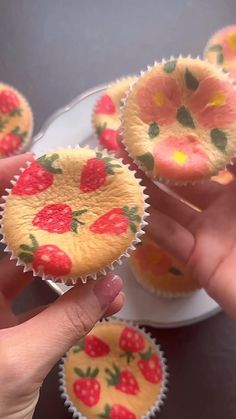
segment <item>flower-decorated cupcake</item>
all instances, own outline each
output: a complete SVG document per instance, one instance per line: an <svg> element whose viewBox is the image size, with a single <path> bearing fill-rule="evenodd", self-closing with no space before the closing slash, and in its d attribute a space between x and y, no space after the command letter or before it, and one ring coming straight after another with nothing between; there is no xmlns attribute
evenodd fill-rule
<svg viewBox="0 0 236 419"><path fill-rule="evenodd" d="M232 78L236 81L236 25L232 25L224 28L220 30L212 36L208 42L204 52L204 56L209 62L217 65L221 67L226 71L228 71Z"/></svg>
<svg viewBox="0 0 236 419"><path fill-rule="evenodd" d="M147 205L144 201L145 197L143 190L135 176L122 162L102 153L78 147L74 149L61 149L57 152L42 156L29 165L17 179L5 200L2 223L3 242L7 243L7 248L17 260L19 264L23 264L26 270L32 270L35 275L65 282L75 282L79 278L86 282L87 277L96 278L98 272L105 273L107 269L112 269L114 262L121 262L122 255L128 256L127 250L134 249L134 244L140 241L139 236L143 234L142 229L145 224L145 209Z"/></svg>
<svg viewBox="0 0 236 419"><path fill-rule="evenodd" d="M119 145L117 141L117 131L120 126L120 107L122 103L122 98L124 97L125 93L130 86L136 79L136 77L126 77L113 83L109 85L105 92L100 96L95 106L93 113L92 120L95 131L98 137L99 142L102 148L106 149L110 151L115 151L119 149Z"/></svg>
<svg viewBox="0 0 236 419"><path fill-rule="evenodd" d="M159 296L168 297L176 297L183 296L200 288L199 285L187 274L183 266L175 259L163 250L153 241L146 235L131 256L129 260L129 264L136 279L144 288L153 293L155 293Z"/></svg>
<svg viewBox="0 0 236 419"><path fill-rule="evenodd" d="M25 98L15 89L3 83L0 83L0 158L8 157L22 152L27 146L31 138L33 126L33 118L31 109Z"/></svg>
<svg viewBox="0 0 236 419"><path fill-rule="evenodd" d="M112 419L130 419L149 418L159 410L165 396L167 377L165 362L162 352L153 339L141 329L123 322L110 321L98 323L90 333L67 353L60 366L60 389L66 405L73 414L73 418L93 419L97 418Z"/></svg>
<svg viewBox="0 0 236 419"><path fill-rule="evenodd" d="M122 123L124 143L129 153L150 178L176 184L185 184L203 180L217 174L231 160L236 150L236 90L229 80L227 75L215 66L199 59L185 58L179 58L157 64L143 73L128 93L123 110Z"/></svg>

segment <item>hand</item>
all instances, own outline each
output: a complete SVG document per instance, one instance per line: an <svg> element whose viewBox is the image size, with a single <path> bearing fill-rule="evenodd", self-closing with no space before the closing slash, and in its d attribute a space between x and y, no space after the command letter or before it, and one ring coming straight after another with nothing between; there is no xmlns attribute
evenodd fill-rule
<svg viewBox="0 0 236 419"><path fill-rule="evenodd" d="M1 367L0 380L0 418L9 419L28 419L32 417L39 395L39 390L42 382L52 367L69 348L80 338L87 334L102 316L108 316L120 310L124 300L124 295L121 291L122 282L119 277L110 274L95 281L90 281L85 285L79 284L73 288L49 306L39 307L33 311L17 316L12 312L11 304L17 294L32 281L32 274L23 272L22 268L16 266L14 261L10 261L8 256L0 261L0 363ZM6 187L10 186L10 180L28 160L33 160L33 156L28 152L27 154L11 158L0 160L0 196L2 196Z"/></svg>
<svg viewBox="0 0 236 419"><path fill-rule="evenodd" d="M197 184L193 186L173 188L167 193L152 182L138 169L138 176L142 179L150 199L151 208L146 231L155 242L185 265L187 271L207 292L212 298L216 300L231 317L236 321L236 179L227 185L222 185L210 180L202 184ZM136 166L127 155L120 140L122 150L117 154L133 169L137 170ZM236 165L229 169L236 175ZM178 194L178 199L170 195L169 193Z"/></svg>

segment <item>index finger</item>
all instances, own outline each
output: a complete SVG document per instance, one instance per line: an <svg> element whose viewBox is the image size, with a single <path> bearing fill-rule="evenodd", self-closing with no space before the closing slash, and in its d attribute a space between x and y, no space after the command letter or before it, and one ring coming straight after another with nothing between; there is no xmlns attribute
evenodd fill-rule
<svg viewBox="0 0 236 419"><path fill-rule="evenodd" d="M29 152L28 153L6 158L0 160L0 196L2 196L6 188L7 188L11 186L10 182L15 175L19 174L21 168L25 166L26 162L35 160L34 159L34 157L33 153Z"/></svg>

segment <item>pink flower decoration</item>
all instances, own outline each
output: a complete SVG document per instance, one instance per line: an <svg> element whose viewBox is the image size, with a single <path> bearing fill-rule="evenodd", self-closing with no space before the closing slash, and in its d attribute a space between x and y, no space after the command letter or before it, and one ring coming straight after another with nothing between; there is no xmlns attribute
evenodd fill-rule
<svg viewBox="0 0 236 419"><path fill-rule="evenodd" d="M158 124L167 125L173 123L176 119L176 112L181 103L181 95L179 89L175 80L170 77L161 74L157 74L156 76L149 79L146 83L145 87L140 87L136 94L137 101L139 108L139 116L143 122L148 123L157 122Z"/></svg>
<svg viewBox="0 0 236 419"><path fill-rule="evenodd" d="M169 179L180 181L193 181L205 176L209 173L209 163L207 155L196 137L192 135L178 136L173 135L166 138L162 141L154 145L154 151L153 149L154 158L157 170L160 175Z"/></svg>
<svg viewBox="0 0 236 419"><path fill-rule="evenodd" d="M141 246L136 249L135 255L139 263L140 267L143 271L149 272L154 275L159 276L166 274L168 270L172 264L172 259L156 245L150 241L147 242L149 243L145 243Z"/></svg>
<svg viewBox="0 0 236 419"><path fill-rule="evenodd" d="M208 77L201 81L198 87L194 93L192 93L188 100L188 106L200 124L207 128L212 128L216 127L221 128L228 128L229 125L236 122L236 92L230 83L212 77Z"/></svg>
<svg viewBox="0 0 236 419"><path fill-rule="evenodd" d="M224 59L227 60L236 60L236 26L231 26L224 29L218 34L219 38L218 37L219 41L215 43L217 43L221 44L223 48Z"/></svg>

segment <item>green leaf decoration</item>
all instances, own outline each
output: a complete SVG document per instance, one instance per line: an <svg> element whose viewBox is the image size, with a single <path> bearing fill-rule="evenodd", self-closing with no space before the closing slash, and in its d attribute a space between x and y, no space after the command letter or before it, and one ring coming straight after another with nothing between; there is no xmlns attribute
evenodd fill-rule
<svg viewBox="0 0 236 419"><path fill-rule="evenodd" d="M107 123L102 124L104 125L100 125L96 127L96 134L99 136L104 129L106 129L107 125Z"/></svg>
<svg viewBox="0 0 236 419"><path fill-rule="evenodd" d="M0 117L0 132L2 132L6 125L7 121L7 120Z"/></svg>
<svg viewBox="0 0 236 419"><path fill-rule="evenodd" d="M217 148L221 151L224 152L226 148L227 144L227 137L226 135L223 131L216 128L212 129L210 134L211 136L211 140L212 142L215 146Z"/></svg>
<svg viewBox="0 0 236 419"><path fill-rule="evenodd" d="M84 373L80 368L76 367L75 366L74 371L79 377L84 378L85 378L85 374Z"/></svg>
<svg viewBox="0 0 236 419"><path fill-rule="evenodd" d="M22 109L18 108L16 109L14 109L10 114L11 117L20 116L22 115Z"/></svg>
<svg viewBox="0 0 236 419"><path fill-rule="evenodd" d="M138 156L137 155L137 160L139 160L141 164L145 167L147 171L152 171L154 168L154 159L152 153L148 152L142 155Z"/></svg>
<svg viewBox="0 0 236 419"><path fill-rule="evenodd" d="M215 44L211 46L211 48L210 46L208 50L214 52L221 52L223 50L222 45L218 44Z"/></svg>
<svg viewBox="0 0 236 419"><path fill-rule="evenodd" d="M63 171L59 168L56 168L52 165L55 161L59 159L59 155L56 153L54 153L50 156L44 155L37 159L36 161L40 164L46 169L50 172L54 174L61 174L62 172Z"/></svg>
<svg viewBox="0 0 236 419"><path fill-rule="evenodd" d="M186 81L187 88L193 91L197 90L197 89L199 85L199 81L197 79L188 68L187 68L185 72L185 83Z"/></svg>
<svg viewBox="0 0 236 419"><path fill-rule="evenodd" d="M135 234L137 233L137 228L135 224L134 223L130 223L129 226L132 232Z"/></svg>
<svg viewBox="0 0 236 419"><path fill-rule="evenodd" d="M172 73L175 69L177 64L177 60L171 60L167 62L164 65L164 71L169 74L170 73Z"/></svg>
<svg viewBox="0 0 236 419"><path fill-rule="evenodd" d="M146 360L148 360L153 354L152 348L150 346L149 348L146 352L140 353L140 355L141 359Z"/></svg>
<svg viewBox="0 0 236 419"><path fill-rule="evenodd" d="M217 56L216 60L217 64L221 65L222 63L223 65L224 59L224 54L223 53L219 53Z"/></svg>
<svg viewBox="0 0 236 419"><path fill-rule="evenodd" d="M83 209L83 210L74 211L73 214L73 216L79 216L87 212L88 210L87 209Z"/></svg>
<svg viewBox="0 0 236 419"><path fill-rule="evenodd" d="M27 253L23 252L18 255L21 260L26 263L32 263L34 258L32 253Z"/></svg>
<svg viewBox="0 0 236 419"><path fill-rule="evenodd" d="M97 368L95 368L90 374L89 376L92 378L98 377L97 376L99 372L99 369Z"/></svg>
<svg viewBox="0 0 236 419"><path fill-rule="evenodd" d="M195 126L192 117L190 113L186 107L185 106L181 106L177 111L177 113L176 117L179 123L184 126L187 127L193 128L194 130Z"/></svg>
<svg viewBox="0 0 236 419"><path fill-rule="evenodd" d="M111 408L110 408L109 404L106 404L104 407L104 412L97 415L100 418L105 419L109 419L110 417L110 412Z"/></svg>
<svg viewBox="0 0 236 419"><path fill-rule="evenodd" d="M173 266L169 268L169 272L177 276L183 275L182 274L182 272L177 268Z"/></svg>
<svg viewBox="0 0 236 419"><path fill-rule="evenodd" d="M78 231L77 232L78 227L78 223L77 220L73 219L71 223L71 231L74 231L72 232L77 233Z"/></svg>
<svg viewBox="0 0 236 419"><path fill-rule="evenodd" d="M20 249L27 252L31 252L32 250L33 249L29 246L25 244L21 244L23 245L20 245Z"/></svg>
<svg viewBox="0 0 236 419"><path fill-rule="evenodd" d="M84 350L85 344L85 338L83 338L79 340L73 347L73 353L78 353Z"/></svg>
<svg viewBox="0 0 236 419"><path fill-rule="evenodd" d="M31 251L35 252L39 247L39 245L34 235L30 234L29 237L31 241L32 245Z"/></svg>
<svg viewBox="0 0 236 419"><path fill-rule="evenodd" d="M130 360L134 360L135 358L135 357L132 352L128 351L126 351L119 356L121 357L125 357L128 364L132 361Z"/></svg>
<svg viewBox="0 0 236 419"><path fill-rule="evenodd" d="M160 130L158 124L154 122L155 123L150 124L148 130L148 134L150 138L154 138L158 136L160 132Z"/></svg>
<svg viewBox="0 0 236 419"><path fill-rule="evenodd" d="M113 363L113 368L112 370L108 368L105 369L106 374L108 375L107 380L107 384L110 386L116 386L120 381L120 371L118 367Z"/></svg>

